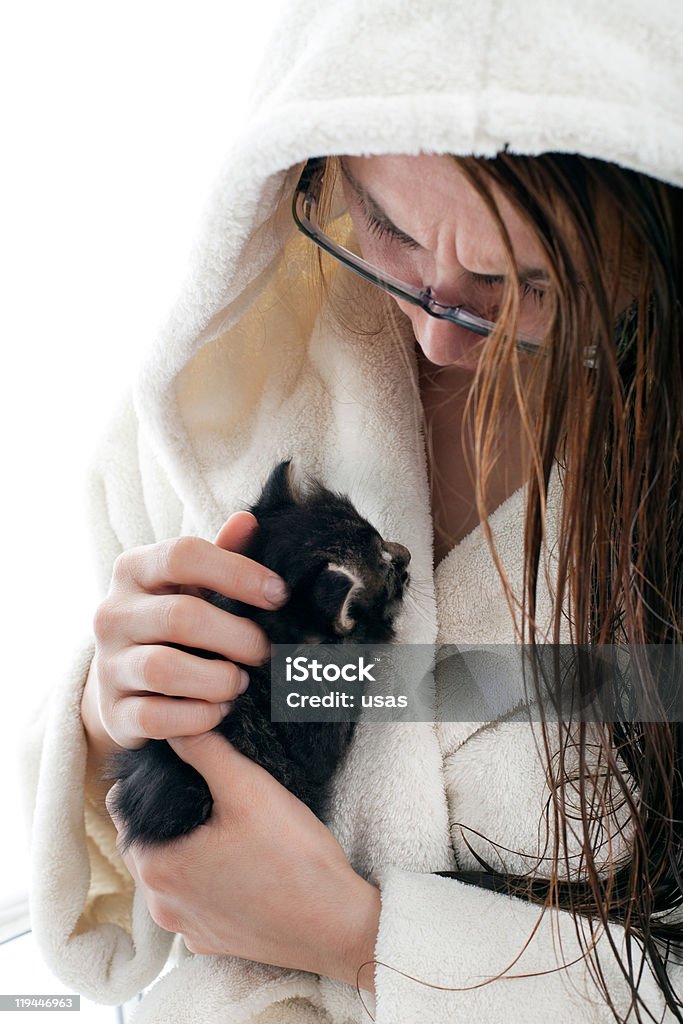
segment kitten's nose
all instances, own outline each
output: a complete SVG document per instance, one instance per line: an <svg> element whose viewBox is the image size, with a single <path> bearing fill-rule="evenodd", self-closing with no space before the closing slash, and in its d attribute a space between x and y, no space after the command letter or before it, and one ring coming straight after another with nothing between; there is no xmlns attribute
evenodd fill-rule
<svg viewBox="0 0 683 1024"><path fill-rule="evenodd" d="M402 583L406 583L408 578L407 567L411 559L411 555L409 550L401 544L390 542L385 542L384 548L391 556L396 571L399 576Z"/></svg>

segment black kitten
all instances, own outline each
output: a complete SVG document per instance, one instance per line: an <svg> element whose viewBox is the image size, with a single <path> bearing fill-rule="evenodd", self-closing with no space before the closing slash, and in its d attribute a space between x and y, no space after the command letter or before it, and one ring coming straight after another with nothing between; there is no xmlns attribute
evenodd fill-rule
<svg viewBox="0 0 683 1024"><path fill-rule="evenodd" d="M303 488L296 484L291 462L282 462L273 470L257 503L251 509L260 526L245 554L282 575L291 590L287 604L277 611L263 611L212 592L205 595L214 605L260 624L274 644L323 643L386 643L394 638L394 623L408 580L409 550L398 544L386 542L347 499L310 480ZM269 665L249 670L250 686L216 729L242 752L265 768L319 816L324 816L327 791L332 776L351 739L354 723L271 723ZM109 760L105 777L117 779L116 810L126 824L121 845L160 843L186 833L208 820L213 802L207 784L199 773L176 755L166 741L152 740L140 749L117 752ZM220 657L207 651L191 650L204 657Z"/></svg>

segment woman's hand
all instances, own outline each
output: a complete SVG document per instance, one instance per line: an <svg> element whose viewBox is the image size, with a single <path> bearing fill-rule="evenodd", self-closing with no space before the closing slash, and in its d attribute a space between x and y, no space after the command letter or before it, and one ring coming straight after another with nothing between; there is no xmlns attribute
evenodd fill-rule
<svg viewBox="0 0 683 1024"><path fill-rule="evenodd" d="M256 518L246 511L232 515L220 532L215 544L197 537L182 537L125 551L116 561L110 591L95 615L96 653L81 701L82 717L94 755L101 756L117 747L135 749L149 740L181 735L195 735L214 728L230 709L230 702L245 690L249 680L234 662L256 666L268 660L270 643L262 629L252 622L215 607L201 597L198 588L210 589L260 608L275 609L287 598L284 581L272 571L241 554L257 525ZM229 660L205 659L168 645L179 644L219 653Z"/></svg>
<svg viewBox="0 0 683 1024"><path fill-rule="evenodd" d="M227 955L320 974L355 984L359 966L373 959L379 919L380 891L353 871L338 841L312 812L261 767L244 756L216 732L168 740L175 751L201 773L209 785L214 801L210 819L192 833L162 846L130 849L123 857L138 886L143 890L153 919L165 930L181 933L190 952ZM360 974L359 985L374 992L374 971L369 965Z"/></svg>

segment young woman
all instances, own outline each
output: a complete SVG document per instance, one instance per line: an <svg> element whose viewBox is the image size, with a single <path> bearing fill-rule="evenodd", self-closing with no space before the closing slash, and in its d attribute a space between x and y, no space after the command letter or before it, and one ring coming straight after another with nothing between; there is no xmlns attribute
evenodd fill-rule
<svg viewBox="0 0 683 1024"><path fill-rule="evenodd" d="M202 602L196 588L209 587L264 608L285 601L278 577L239 554L256 523L242 508L279 458L287 457L347 494L382 533L410 548L414 593L399 624L402 643L632 645L678 645L682 626L681 126L679 113L681 14L620 8L620 14L501 3L459 11L457 5L293 5L271 55L251 126L219 180L190 284L103 447L92 493L104 591L94 633L36 735L33 904L35 932L54 971L97 1000L120 1002L153 982L171 954L172 969L146 995L135 1020L270 1021L449 1021L682 1019L681 738L661 673L643 670L636 696L643 721L631 714L601 723L512 721L505 706L485 720L360 725L335 781L331 817L325 826L267 774L211 732L245 683L234 663L256 665L268 656L267 642L256 626ZM167 848L119 855L98 769L111 749L140 746L150 737L165 738L207 778L216 802L208 825ZM214 650L228 660L208 662L168 646L169 641ZM591 687L595 674L578 669L579 687Z"/></svg>

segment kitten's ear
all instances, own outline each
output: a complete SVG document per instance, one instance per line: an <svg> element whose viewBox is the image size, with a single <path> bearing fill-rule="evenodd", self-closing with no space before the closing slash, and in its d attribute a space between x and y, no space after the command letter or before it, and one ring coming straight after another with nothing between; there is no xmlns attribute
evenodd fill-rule
<svg viewBox="0 0 683 1024"><path fill-rule="evenodd" d="M257 505L252 510L257 517L259 511L284 507L299 503L314 491L314 483L297 466L292 460L286 460L281 462L272 470L265 484Z"/></svg>
<svg viewBox="0 0 683 1024"><path fill-rule="evenodd" d="M299 503L310 497L319 489L319 485L306 474L301 468L297 462L290 460L287 464L287 484L291 498L294 503Z"/></svg>
<svg viewBox="0 0 683 1024"><path fill-rule="evenodd" d="M352 597L362 585L361 581L351 569L340 565L330 563L319 575L314 586L313 598L317 607L337 635L344 636L351 632L356 623L354 618L349 614L349 606Z"/></svg>

